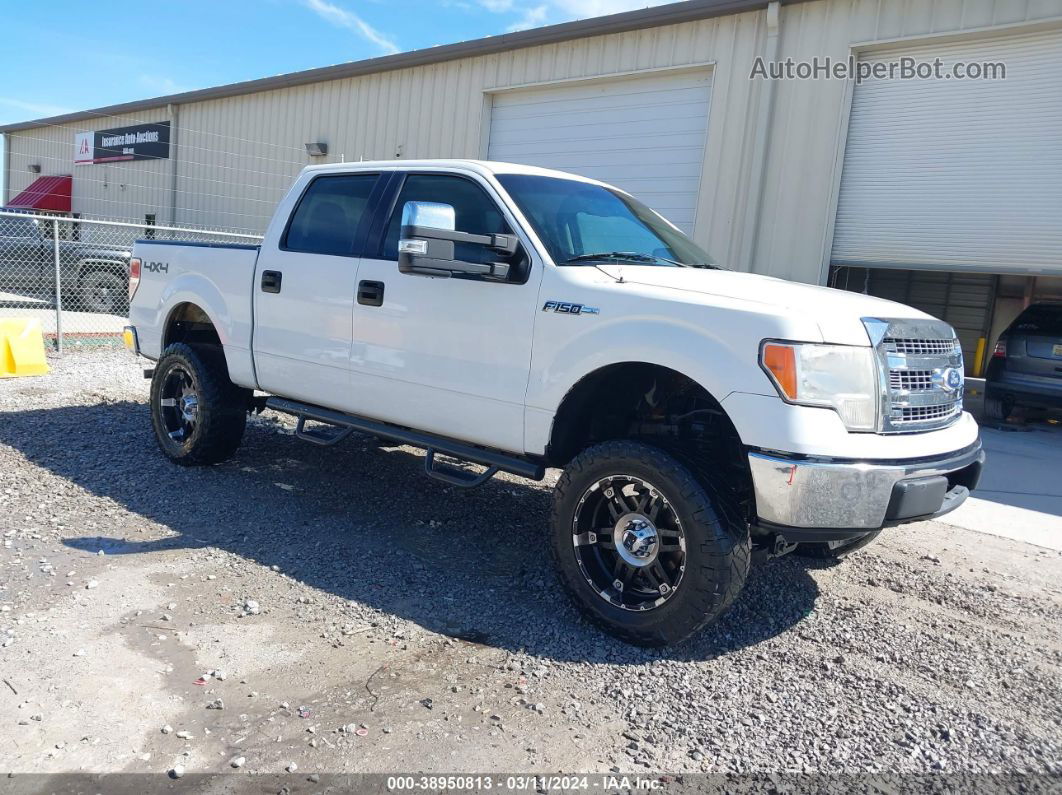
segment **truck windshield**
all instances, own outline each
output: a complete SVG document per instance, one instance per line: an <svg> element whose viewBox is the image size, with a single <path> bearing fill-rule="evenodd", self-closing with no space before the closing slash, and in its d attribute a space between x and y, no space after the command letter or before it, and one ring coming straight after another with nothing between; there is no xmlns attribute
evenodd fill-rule
<svg viewBox="0 0 1062 795"><path fill-rule="evenodd" d="M536 175L500 174L497 178L532 225L557 265L592 265L607 262L619 262L670 267L718 268L709 255L684 234L651 209L629 196L604 187L575 180Z"/></svg>

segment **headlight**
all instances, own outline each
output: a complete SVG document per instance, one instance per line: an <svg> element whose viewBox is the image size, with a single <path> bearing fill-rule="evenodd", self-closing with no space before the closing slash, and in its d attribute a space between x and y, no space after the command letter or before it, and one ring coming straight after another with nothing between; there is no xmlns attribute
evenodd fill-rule
<svg viewBox="0 0 1062 795"><path fill-rule="evenodd" d="M864 347L766 341L761 346L760 363L785 401L798 405L833 408L849 431L877 431L880 397L877 361L872 348Z"/></svg>

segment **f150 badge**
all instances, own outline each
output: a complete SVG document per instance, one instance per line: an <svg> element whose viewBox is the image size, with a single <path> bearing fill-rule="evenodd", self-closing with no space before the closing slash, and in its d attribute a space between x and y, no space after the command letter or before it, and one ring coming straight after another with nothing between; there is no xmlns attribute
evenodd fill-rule
<svg viewBox="0 0 1062 795"><path fill-rule="evenodd" d="M550 300L545 302L541 311L573 315L596 315L600 313L599 308L586 306L581 304L555 301Z"/></svg>

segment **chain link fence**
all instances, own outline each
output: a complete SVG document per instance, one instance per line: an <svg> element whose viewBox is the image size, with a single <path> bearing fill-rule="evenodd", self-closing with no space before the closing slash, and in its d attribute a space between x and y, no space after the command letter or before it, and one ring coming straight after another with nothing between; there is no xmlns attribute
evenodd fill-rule
<svg viewBox="0 0 1062 795"><path fill-rule="evenodd" d="M202 242L260 242L260 236L225 230L156 226L125 222L55 216L0 209L0 317L35 318L40 321L47 340L61 353L65 346L118 344L128 313L128 267L133 244L137 239L178 240Z"/></svg>

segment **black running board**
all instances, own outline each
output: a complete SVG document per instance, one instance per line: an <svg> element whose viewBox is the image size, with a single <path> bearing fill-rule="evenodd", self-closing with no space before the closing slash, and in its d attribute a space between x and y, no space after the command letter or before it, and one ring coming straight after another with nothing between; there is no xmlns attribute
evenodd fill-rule
<svg viewBox="0 0 1062 795"><path fill-rule="evenodd" d="M335 444L354 430L428 450L425 464L426 474L451 485L468 488L484 484L500 470L539 482L545 475L545 467L540 461L479 447L447 438L284 398L270 397L266 400L266 407L298 418L298 437L321 445ZM440 464L435 459L436 453L487 467L484 473L473 473ZM331 435L306 430L304 426L307 420L336 426L337 432Z"/></svg>

